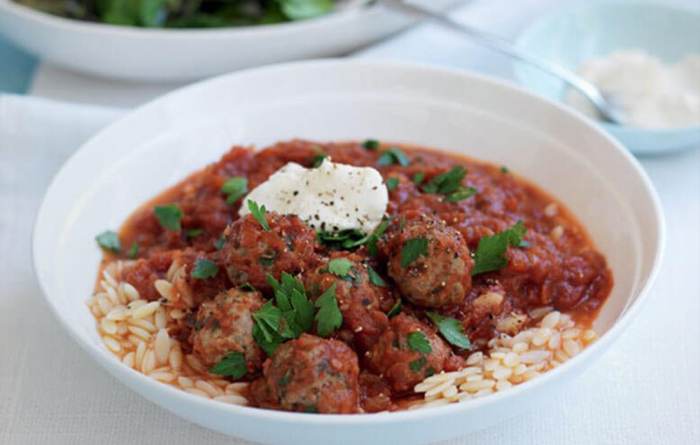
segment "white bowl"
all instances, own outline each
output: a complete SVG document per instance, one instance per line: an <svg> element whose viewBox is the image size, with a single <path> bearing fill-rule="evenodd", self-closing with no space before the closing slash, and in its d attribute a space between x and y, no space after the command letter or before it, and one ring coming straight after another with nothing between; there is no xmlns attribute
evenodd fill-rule
<svg viewBox="0 0 700 445"><path fill-rule="evenodd" d="M15 3L11 0L0 0L0 31L23 48L43 59L72 70L103 77L145 81L186 81L265 64L309 58L341 55L394 33L413 22L405 16L378 6L348 9L310 20L270 25L208 29L150 29L85 22L49 15ZM443 9L455 4L457 0L430 0L431 7Z"/></svg>
<svg viewBox="0 0 700 445"><path fill-rule="evenodd" d="M617 338L638 309L657 272L664 244L663 218L657 196L641 167L623 147L588 121L555 104L501 82L462 72L412 65L357 61L320 61L276 66L227 75L182 89L137 109L95 136L66 163L51 184L37 217L33 246L36 272L47 300L66 329L97 362L133 390L185 419L218 431L258 442L294 444L385 443L389 440L408 445L444 439L482 428L519 412L554 391L564 391L570 379L592 363ZM605 253L615 276L615 286L595 325L602 337L578 356L533 381L484 398L440 408L364 415L311 415L232 406L194 396L148 378L121 364L103 345L85 303L92 291L100 258L93 236L105 229L118 227L130 212L158 192L220 156L233 144L267 144L296 137L324 140L359 140L371 137L387 141L406 142L450 150L506 166L543 187L569 206L590 232L595 243Z"/></svg>

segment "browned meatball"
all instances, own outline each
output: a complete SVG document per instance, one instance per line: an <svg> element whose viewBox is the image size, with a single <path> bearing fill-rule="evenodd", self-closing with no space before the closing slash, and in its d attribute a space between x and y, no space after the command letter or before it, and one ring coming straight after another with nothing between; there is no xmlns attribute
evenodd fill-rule
<svg viewBox="0 0 700 445"><path fill-rule="evenodd" d="M340 341L304 334L299 338L280 345L271 358L266 361L263 368L263 377L255 381L251 388L252 396L260 406L300 412L337 413L353 413L358 411L359 389L358 379L359 373L358 359L354 351Z"/></svg>
<svg viewBox="0 0 700 445"><path fill-rule="evenodd" d="M391 235L385 247L389 259L388 266L388 273L395 281L403 296L418 306L433 308L460 304L471 287L471 270L473 263L464 239L458 231L445 225L442 221L432 218L421 218L408 221ZM410 251L418 252L416 258L408 263L407 258Z"/></svg>
<svg viewBox="0 0 700 445"><path fill-rule="evenodd" d="M382 374L393 390L400 393L410 390L425 378L442 371L451 355L451 350L444 342L431 328L411 316L402 313L391 319L390 328L383 333L367 356L369 366L374 372Z"/></svg>
<svg viewBox="0 0 700 445"><path fill-rule="evenodd" d="M261 367L264 356L262 351L256 343L252 335L253 325L252 313L258 310L265 303L259 292L231 289L217 295L214 299L201 304L197 313L190 339L194 351L206 365L211 366L217 363L227 354L233 352L242 352L247 362L248 372L257 372Z"/></svg>
<svg viewBox="0 0 700 445"><path fill-rule="evenodd" d="M336 298L343 317L343 327L351 332L357 345L364 349L369 348L388 325L388 319L381 308L383 299L386 295L383 289L370 282L367 266L359 255L341 253L335 255L324 263L304 276L305 287L309 293L310 298L315 299L335 283L336 287ZM345 277L329 272L329 264L333 261L346 261L352 266Z"/></svg>
<svg viewBox="0 0 700 445"><path fill-rule="evenodd" d="M221 253L222 259L231 282L235 285L250 284L262 291L271 291L270 287L266 280L266 275L270 274L278 279L283 271L293 275L304 271L313 266L316 261L314 250L315 232L294 215L280 215L270 211L266 216L270 228L267 232L252 215L245 216L228 226L224 233L226 241Z"/></svg>

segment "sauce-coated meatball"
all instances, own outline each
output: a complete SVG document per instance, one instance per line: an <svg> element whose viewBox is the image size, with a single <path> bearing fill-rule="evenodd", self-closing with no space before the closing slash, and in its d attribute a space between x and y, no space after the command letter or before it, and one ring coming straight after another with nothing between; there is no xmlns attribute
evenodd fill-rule
<svg viewBox="0 0 700 445"><path fill-rule="evenodd" d="M265 362L263 369L263 377L255 381L251 388L252 397L262 406L300 412L337 413L353 413L358 411L359 389L358 379L359 373L358 359L354 351L344 343L337 340L325 339L304 333L300 338L285 343L278 347L270 359Z"/></svg>
<svg viewBox="0 0 700 445"><path fill-rule="evenodd" d="M270 274L278 279L283 271L294 275L310 268L316 261L314 250L315 232L297 217L290 215L282 216L273 212L268 212L266 217L270 230L266 231L252 215L245 216L228 226L224 233L226 241L221 253L227 274L234 285L250 284L262 291L271 291L270 287L266 280L266 275Z"/></svg>
<svg viewBox="0 0 700 445"><path fill-rule="evenodd" d="M444 342L431 328L411 316L402 313L392 318L390 324L390 328L384 332L367 355L370 367L377 373L383 375L394 391L401 392L411 390L415 385L431 375L442 371L451 355L451 350ZM429 345L429 350L420 351L421 339L426 340ZM409 342L411 336L415 337Z"/></svg>
<svg viewBox="0 0 700 445"><path fill-rule="evenodd" d="M304 276L305 287L309 293L310 298L315 299L334 284L336 298L343 317L343 327L351 332L357 344L364 349L371 346L388 325L388 318L381 309L382 301L386 295L382 288L370 282L367 265L361 261L361 257L357 255L338 254ZM341 276L329 272L329 261L347 261L352 265L346 276Z"/></svg>
<svg viewBox="0 0 700 445"><path fill-rule="evenodd" d="M231 289L217 295L214 299L201 304L197 313L190 339L194 351L206 365L211 366L217 363L227 354L233 352L240 352L244 354L249 372L255 372L260 369L264 358L262 351L256 343L252 335L253 323L252 314L265 303L259 292Z"/></svg>
<svg viewBox="0 0 700 445"><path fill-rule="evenodd" d="M403 227L393 232L385 247L389 258L388 273L394 280L404 297L418 306L433 308L460 304L471 287L471 269L473 264L467 245L460 233L437 219L429 218L421 218L406 221ZM427 242L427 251L422 251L417 258L408 264L401 264L406 246L411 244L412 240Z"/></svg>

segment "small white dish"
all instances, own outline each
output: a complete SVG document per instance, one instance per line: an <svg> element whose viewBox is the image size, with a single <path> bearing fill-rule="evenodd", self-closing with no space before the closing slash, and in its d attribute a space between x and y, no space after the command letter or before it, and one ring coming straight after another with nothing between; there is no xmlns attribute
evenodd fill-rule
<svg viewBox="0 0 700 445"><path fill-rule="evenodd" d="M51 184L37 217L33 242L34 266L47 302L68 332L97 362L128 387L183 418L223 433L262 443L306 444L310 443L417 444L446 439L480 429L514 415L555 391L565 391L572 378L592 363L612 344L638 311L658 271L664 244L664 224L658 197L638 162L617 142L578 115L558 105L498 81L465 72L394 63L355 61L319 61L275 66L227 75L179 90L135 110L94 137L68 160ZM567 363L535 379L503 392L464 403L437 408L365 415L322 415L282 412L228 405L194 396L153 380L123 365L104 346L85 302L92 292L101 253L93 240L96 233L119 226L131 211L161 190L217 158L233 144L263 145L296 137L329 141L374 138L451 150L502 165L538 184L570 207L589 232L598 248L606 255L616 283L594 326L602 337Z"/></svg>
<svg viewBox="0 0 700 445"><path fill-rule="evenodd" d="M632 49L642 49L666 63L674 63L691 53L700 54L700 13L662 4L627 0L603 1L598 0L575 5L569 8L564 8L536 21L519 36L517 43L519 48L559 64L574 71L587 59L602 57L617 50ZM660 154L700 146L700 125L673 129L646 129L599 122L597 123L622 142L633 153L641 155ZM515 62L515 73L520 83L530 90L554 101L562 101L566 90L562 82L534 68Z"/></svg>
<svg viewBox="0 0 700 445"><path fill-rule="evenodd" d="M0 0L0 32L23 48L45 60L71 70L101 77L141 81L188 81L245 68L293 60L342 55L394 33L413 23L411 19L378 6L348 8L314 19L271 25L200 29L149 29L79 21L46 14L8 0ZM443 9L455 4L458 0L431 0L432 7Z"/></svg>

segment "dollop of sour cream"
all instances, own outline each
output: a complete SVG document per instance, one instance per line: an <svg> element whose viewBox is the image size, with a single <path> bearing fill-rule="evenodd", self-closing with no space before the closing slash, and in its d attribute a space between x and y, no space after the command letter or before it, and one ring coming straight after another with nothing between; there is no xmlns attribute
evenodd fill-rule
<svg viewBox="0 0 700 445"><path fill-rule="evenodd" d="M332 232L354 229L368 234L378 226L385 214L388 202L388 191L379 172L372 167L359 167L332 162L329 158L325 158L319 167L308 169L296 163L286 164L248 194L244 201L252 200L273 212L296 215L314 229ZM242 205L239 213L242 217L250 212L247 205Z"/></svg>
<svg viewBox="0 0 700 445"><path fill-rule="evenodd" d="M628 125L643 128L673 128L700 125L700 54L692 54L673 64L665 64L660 60L640 50L626 50L611 53L606 57L588 60L579 67L578 73L607 93L612 94L626 113L629 120ZM594 117L596 114L589 101L571 90L567 98L567 102L584 113Z"/></svg>

